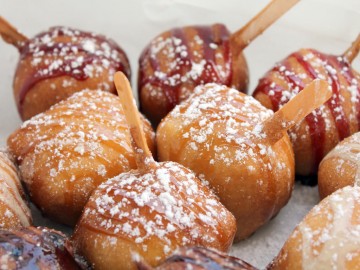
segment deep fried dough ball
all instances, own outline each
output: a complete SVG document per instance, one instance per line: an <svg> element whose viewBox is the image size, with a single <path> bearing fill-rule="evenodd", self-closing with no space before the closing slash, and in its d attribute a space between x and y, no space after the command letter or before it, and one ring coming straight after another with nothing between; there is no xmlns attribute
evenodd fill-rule
<svg viewBox="0 0 360 270"><path fill-rule="evenodd" d="M248 69L246 61L242 52L239 52L230 45L230 33L224 25L220 24L216 24L209 26L190 26L172 29L161 34L152 40L148 46L143 51L139 61L139 72L138 87L141 110L155 126L179 103L187 98L193 91L196 86L212 82L222 84L233 87L241 91L246 92L248 85Z"/></svg>
<svg viewBox="0 0 360 270"><path fill-rule="evenodd" d="M119 98L112 94L102 91L87 90L76 94L68 99L51 107L48 111L36 116L23 124L21 128L16 131L9 137L8 142L9 151L15 156L25 183L29 191L32 202L38 206L45 215L65 224L74 225L79 217L84 206L94 188L109 178L136 167L135 159L130 140L130 133L127 126ZM146 135L151 149L154 147L154 134L149 123L143 118Z"/></svg>
<svg viewBox="0 0 360 270"><path fill-rule="evenodd" d="M324 198L339 189L349 185L360 185L360 148L360 133L358 132L347 138L341 142L332 150L327 154L320 164L318 174L318 185L320 197Z"/></svg>
<svg viewBox="0 0 360 270"><path fill-rule="evenodd" d="M255 127L273 114L252 97L241 93L237 90L214 84L196 87L194 95L179 105L162 121L157 130L157 138L158 156L161 161L169 160L177 162L191 169L201 178L207 181L223 203L234 215L237 220L237 229L236 240L240 240L249 236L258 228L279 212L282 207L287 203L290 197L294 181L294 161L293 152L289 138L285 132L282 138L273 145L269 143Z"/></svg>
<svg viewBox="0 0 360 270"><path fill-rule="evenodd" d="M259 83L254 92L253 96L257 99L266 107L276 111L287 102L295 95L316 78L328 81L332 88L333 94L330 100L307 116L301 123L290 130L289 134L293 144L295 156L296 173L305 176L317 173L318 166L324 156L339 143L343 139L358 131L360 126L360 75L352 68L350 64L345 58L332 55L328 55L312 49L302 49L291 54L279 63L260 79Z"/></svg>
<svg viewBox="0 0 360 270"><path fill-rule="evenodd" d="M53 27L48 30L37 35L33 38L29 40L20 48L20 60L17 67L14 79L14 94L19 113L22 119L26 120L39 113L46 111L52 105L70 96L74 93L86 89L96 90L99 89L110 92L116 93L112 80L113 74L117 71L122 71L130 78L130 64L124 51L113 41L104 36L67 27Z"/></svg>
<svg viewBox="0 0 360 270"><path fill-rule="evenodd" d="M137 254L144 258L146 262L153 266L157 265L178 248L183 246L196 245L214 248L223 251L228 251L232 243L236 229L235 220L232 214L221 204L216 196L188 169L173 162L156 163L152 162L143 173L138 170L122 174L100 185L90 198L84 210L73 237L74 247L77 253L85 257L95 269L136 269L132 256Z"/></svg>
<svg viewBox="0 0 360 270"><path fill-rule="evenodd" d="M313 208L300 224L296 228L283 247L279 254L267 269L276 270L289 269L293 270L320 269L330 269L353 270L360 269L360 187L351 187L349 186L337 191L323 200Z"/></svg>

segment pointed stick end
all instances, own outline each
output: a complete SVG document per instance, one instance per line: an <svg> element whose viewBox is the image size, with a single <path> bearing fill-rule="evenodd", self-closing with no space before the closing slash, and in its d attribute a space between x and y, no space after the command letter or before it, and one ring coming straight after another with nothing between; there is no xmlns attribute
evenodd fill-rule
<svg viewBox="0 0 360 270"><path fill-rule="evenodd" d="M23 47L24 43L28 41L29 39L24 35L20 32L6 20L1 15L0 18L0 37L2 37L5 42L13 45L19 49L19 50Z"/></svg>
<svg viewBox="0 0 360 270"><path fill-rule="evenodd" d="M115 86L118 93L120 96L120 91L122 91L123 87L121 86L128 83L129 85L129 82L127 78L122 71L118 71L114 74L114 78L113 76Z"/></svg>

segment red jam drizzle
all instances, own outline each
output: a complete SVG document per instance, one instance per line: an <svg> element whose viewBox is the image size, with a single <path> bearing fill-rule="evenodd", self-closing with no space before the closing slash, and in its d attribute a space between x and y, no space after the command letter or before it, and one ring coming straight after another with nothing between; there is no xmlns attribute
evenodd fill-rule
<svg viewBox="0 0 360 270"><path fill-rule="evenodd" d="M333 65L337 67L337 70L341 70L341 74L345 79L348 85L352 85L353 83L351 82L356 81L357 81L357 79L354 74L350 65L345 58L332 56L330 59ZM358 130L360 130L360 85L358 82L357 87L356 96L355 109L357 118L358 126Z"/></svg>
<svg viewBox="0 0 360 270"><path fill-rule="evenodd" d="M202 42L203 59L206 61L200 75L195 78L188 78L186 82L181 82L181 77L191 71L194 64L198 64L193 53L189 48L189 44L197 41L186 37L185 32L183 28L176 28L171 30L170 36L180 41L181 46L185 46L187 53L183 54L179 51L175 49L175 58L177 62L176 67L166 72L164 77L155 76L156 72L160 72L160 64L157 58L152 55L152 48L153 44L151 43L146 47L141 56L139 62L140 66L138 83L139 87L139 95L145 85L150 84L153 88L161 88L168 102L168 109L169 111L180 102L180 91L184 84L190 84L195 86L212 82L221 84L230 85L232 80L232 62L229 39L229 32L224 25L217 24L212 26L195 26L191 27L196 31L198 37ZM216 64L216 49L212 48L211 44L221 47L223 54L225 70L225 75L221 74ZM154 74L146 78L144 69L146 61L149 61ZM169 83L170 77L179 77L174 83ZM172 46L176 49L177 45L173 42Z"/></svg>
<svg viewBox="0 0 360 270"><path fill-rule="evenodd" d="M129 62L125 53L115 42L101 35L96 35L92 33L69 28L59 27L52 27L48 31L41 33L36 36L22 47L20 51L20 60L30 57L37 58L42 58L48 56L53 57L57 60L63 61L50 71L49 67L53 64L53 60L46 63L43 61L36 67L32 73L28 74L19 92L17 100L17 105L20 113L22 110L23 103L27 94L32 88L36 84L43 80L65 76L69 76L79 81L83 81L89 78L85 71L86 66L95 64L102 65L102 61L107 61L108 65L106 69L111 68L117 71L121 71L125 73L127 77L131 77ZM108 47L111 53L110 57L98 53L97 49L93 52L84 49L81 45L70 42L62 42L56 43L52 41L41 44L41 39L47 36L53 37L68 36L68 32L72 33L69 38L74 38L83 40L90 39L98 48L103 44ZM70 64L79 56L83 56L81 63L75 67ZM115 51L118 56L117 58L112 57ZM125 59L124 63L120 59ZM66 52L65 57L62 53Z"/></svg>
<svg viewBox="0 0 360 270"><path fill-rule="evenodd" d="M329 107L334 119L335 119L335 123L340 141L349 136L350 136L350 125L345 113L341 101L340 82L337 74L339 74L341 69L337 69L336 66L332 65L332 59L336 59L334 60L337 61L335 56L327 55L322 54L314 50L310 51L325 63L332 69L336 69L336 73L333 73L326 69L328 77L330 78L333 95L327 103ZM314 76L313 79L317 79Z"/></svg>
<svg viewBox="0 0 360 270"><path fill-rule="evenodd" d="M333 94L330 100L326 103L335 121L336 128L338 133L339 140L342 140L350 135L350 125L341 102L341 98L339 74L344 76L350 86L351 82L355 78L351 71L349 64L338 60L337 56L327 55L323 54L315 50L307 50L320 60L325 67L327 77L331 82ZM271 73L276 72L289 83L293 87L288 91L293 92L297 86L300 92L305 86L305 82L294 71L290 63L289 59L294 57L311 79L315 79L319 77L315 69L309 62L305 60L303 54L299 52L295 52L274 67L264 78L260 80L258 87L254 90L254 95L259 92L263 93L269 97L274 111L278 110L281 104L285 104L289 99L283 100L283 92L287 90L271 81L267 76ZM326 129L325 120L320 110L318 109L305 118L305 120L309 126L315 165L314 169L315 171L325 154L324 143L326 136ZM358 111L357 116L360 124L360 101L357 104ZM345 72L340 73L344 66L348 67ZM331 73L330 69L336 71Z"/></svg>

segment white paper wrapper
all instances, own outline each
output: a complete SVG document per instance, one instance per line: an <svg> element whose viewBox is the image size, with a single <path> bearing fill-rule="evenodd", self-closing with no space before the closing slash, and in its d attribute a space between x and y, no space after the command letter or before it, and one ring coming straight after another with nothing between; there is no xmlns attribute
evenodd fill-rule
<svg viewBox="0 0 360 270"><path fill-rule="evenodd" d="M253 1L243 0L140 0L128 1L110 0L76 1L68 0L58 1L36 0L31 1L21 0L0 0L1 14L27 35L31 36L54 25L66 25L103 34L116 40L127 53L131 61L133 74L133 85L136 86L137 62L141 51L153 37L170 28L184 25L222 23L226 24L231 31L237 30L269 2L264 0ZM348 47L360 31L360 0L303 0L250 45L245 51L250 71L250 90L254 89L259 78L278 61L282 59L292 52L304 47L314 48L327 53L340 54ZM290 202L278 216L248 239L233 246L231 253L261 268L267 265L277 253L295 226L319 199L317 193L317 188L303 187L297 185ZM16 49L0 41L0 147L4 147L8 135L18 127L21 122L17 112L12 92L12 80L18 57ZM36 212L34 221L38 225L55 226ZM358 58L354 62L355 68L359 69L360 62ZM65 227L56 225L56 228L68 231Z"/></svg>

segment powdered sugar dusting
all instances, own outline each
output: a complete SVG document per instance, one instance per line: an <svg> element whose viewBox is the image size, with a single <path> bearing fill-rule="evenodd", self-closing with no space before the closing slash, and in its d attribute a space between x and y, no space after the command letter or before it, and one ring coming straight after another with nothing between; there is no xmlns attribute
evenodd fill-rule
<svg viewBox="0 0 360 270"><path fill-rule="evenodd" d="M69 208L69 216L72 210L79 214L87 199L94 188L103 181L120 173L136 167L134 155L131 147L130 136L119 98L112 94L102 91L87 90L77 93L68 99L55 105L48 111L38 115L23 123L22 127L10 136L8 143L10 151L17 159L24 180L32 195L34 189L38 188L38 181L47 184L43 186L51 189L43 196L49 196L50 201L56 201L56 205L62 205ZM154 134L148 122L144 121L145 133L154 139ZM31 198L37 203L37 197Z"/></svg>
<svg viewBox="0 0 360 270"><path fill-rule="evenodd" d="M221 160L226 165L230 166L235 162L241 162L244 157L249 157L259 162L258 157L258 152L261 155L273 156L274 152L271 146L260 143L258 144L253 143L254 139L264 139L261 123L266 119L272 115L272 111L266 109L257 101L250 96L242 95L236 90L215 84L208 84L203 87L199 87L195 88L194 93L188 101L178 106L169 114L169 118L181 119L180 124L177 128L183 132L183 137L188 143L193 150L214 148L214 161L209 164ZM230 144L237 147L236 155L232 158L225 155L226 149ZM225 142L212 145L213 136L219 141ZM214 136L214 129L224 131L218 132ZM163 121L159 128L160 130L162 125L166 125L166 121Z"/></svg>
<svg viewBox="0 0 360 270"><path fill-rule="evenodd" d="M188 97L193 91L196 86L212 82L227 85L236 84L235 87L240 88L244 82L238 82L237 77L232 75L233 61L230 49L229 36L229 32L224 25L220 24L210 26L192 26L180 28L175 28L163 33L151 41L151 42L144 50L139 61L140 68L139 77L140 102L146 105L145 111L150 114L150 118L152 118L152 109L149 105L146 96L151 100L159 100L167 113L176 105Z"/></svg>
<svg viewBox="0 0 360 270"><path fill-rule="evenodd" d="M176 106L160 124L157 131L157 139L159 159L176 161L193 170L199 177L203 177L209 182L211 187L219 196L224 205L236 216L238 223L238 234L245 238L249 231L253 232L265 222L286 203L292 190L294 175L292 164L292 155L284 154L284 152L291 153L290 143L286 135L276 144L271 144L263 131L262 123L274 113L262 106L257 100L238 91L218 84L207 84L195 88L194 92L187 100ZM244 224L254 217L253 213L267 213L255 218L257 222L245 228ZM178 137L180 141L176 144L168 143ZM278 190L284 191L285 196L279 196ZM242 187L248 185L255 187L247 189ZM244 203L251 206L244 208ZM264 198L264 204L260 203Z"/></svg>
<svg viewBox="0 0 360 270"><path fill-rule="evenodd" d="M66 27L52 27L47 31L39 34L27 42L21 51L21 59L19 68L23 62L29 60L33 72L27 72L23 89L20 90L21 95L25 95L31 86L39 80L57 77L67 75L78 80L84 80L89 78L93 78L95 83L100 77L101 82L98 82L95 88L109 91L113 88L112 81L112 77L116 71L123 71L128 77L131 74L128 60L123 50L113 41L103 36L92 33ZM72 87L73 81L66 77L61 87ZM56 90L57 84L51 84L51 88ZM108 73L108 77L103 76Z"/></svg>
<svg viewBox="0 0 360 270"><path fill-rule="evenodd" d="M101 184L89 201L79 224L79 230L83 227L89 226L101 230L106 230L107 234L119 239L128 239L125 241L136 241L141 252L146 252L149 242L154 240L154 236L162 247L163 254L160 256L168 255L178 247L188 245L197 245L210 246L219 248L219 240L233 238L234 219L230 213L224 208L213 194L208 189L204 187L191 171L173 162L159 163L155 168L150 168L145 174L141 174L137 171L131 171L120 175ZM113 245L117 242L106 241L104 245ZM227 231L223 236L223 230Z"/></svg>
<svg viewBox="0 0 360 270"><path fill-rule="evenodd" d="M336 159L335 171L340 174L343 169L344 162L346 161L350 162L351 165L356 167L356 171L351 182L355 185L360 186L360 132L358 132L341 142L331 151L326 155L322 162L323 162L329 159Z"/></svg>
<svg viewBox="0 0 360 270"><path fill-rule="evenodd" d="M358 213L360 197L360 187L345 187L331 195L318 205L314 207L307 217L297 228L294 235L298 232L301 234L302 244L299 248L302 252L302 265L303 269L344 269L347 262L352 260L352 256L358 253L360 244L360 224L359 219L354 218L359 216ZM315 229L311 227L311 220L320 214L327 219L324 226L321 226Z"/></svg>

